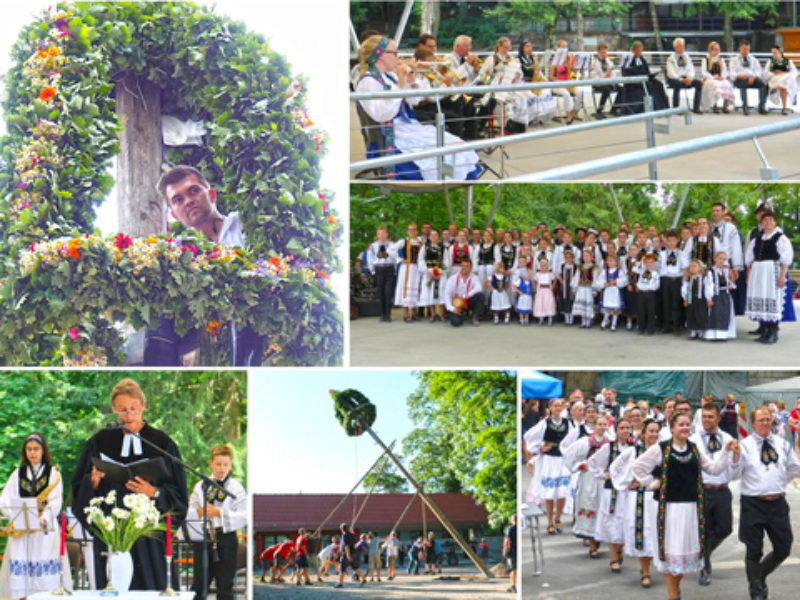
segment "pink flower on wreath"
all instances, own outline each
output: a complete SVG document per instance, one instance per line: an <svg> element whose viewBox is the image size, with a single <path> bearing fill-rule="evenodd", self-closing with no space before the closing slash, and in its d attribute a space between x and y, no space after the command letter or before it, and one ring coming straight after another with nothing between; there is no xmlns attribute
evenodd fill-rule
<svg viewBox="0 0 800 600"><path fill-rule="evenodd" d="M122 250L132 245L133 243L132 239L127 235L120 232L115 237L115 245L118 249Z"/></svg>
<svg viewBox="0 0 800 600"><path fill-rule="evenodd" d="M80 336L80 332L78 328L77 327L73 327L68 330L68 334L72 340L77 340Z"/></svg>
<svg viewBox="0 0 800 600"><path fill-rule="evenodd" d="M320 192L319 194L318 192L318 196L322 201L323 199L323 204L322 211L323 213L327 211L327 200L325 196Z"/></svg>
<svg viewBox="0 0 800 600"><path fill-rule="evenodd" d="M181 251L188 251L192 252L193 256L197 257L199 253L199 251L194 245L190 244L181 247Z"/></svg>
<svg viewBox="0 0 800 600"><path fill-rule="evenodd" d="M23 210L28 208L29 207L29 203L27 202L23 202L20 206Z"/></svg>
<svg viewBox="0 0 800 600"><path fill-rule="evenodd" d="M21 189L25 188L27 184L23 181L20 181L16 186L16 188Z"/></svg>

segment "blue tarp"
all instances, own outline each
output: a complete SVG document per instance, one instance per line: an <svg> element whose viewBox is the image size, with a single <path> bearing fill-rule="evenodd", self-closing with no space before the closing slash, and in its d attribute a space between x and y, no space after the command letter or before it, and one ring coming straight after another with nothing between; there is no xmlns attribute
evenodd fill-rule
<svg viewBox="0 0 800 600"><path fill-rule="evenodd" d="M521 395L523 399L534 398L558 398L563 397L563 387L562 382L558 379L537 371L529 371L527 372L519 372L522 377L521 389Z"/></svg>

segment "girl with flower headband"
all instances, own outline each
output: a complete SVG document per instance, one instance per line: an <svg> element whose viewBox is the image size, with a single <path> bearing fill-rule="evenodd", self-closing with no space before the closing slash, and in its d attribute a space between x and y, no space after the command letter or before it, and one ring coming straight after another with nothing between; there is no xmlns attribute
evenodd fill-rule
<svg viewBox="0 0 800 600"><path fill-rule="evenodd" d="M728 113L730 105L735 101L734 89L729 79L728 70L725 63L720 54L720 47L717 42L711 41L708 47L708 55L702 62L701 70L703 82L701 100L701 106L703 110L707 111L713 108L714 113L720 112L716 102L723 100L723 113Z"/></svg>
<svg viewBox="0 0 800 600"><path fill-rule="evenodd" d="M62 507L63 485L58 468L51 464L48 446L43 435L39 433L32 433L25 437L22 448L20 466L13 471L0 496L0 514L9 520L9 535L0 576L0 597L23 598L38 592L49 592L59 587L61 579L61 564L59 560L59 515Z"/></svg>
<svg viewBox="0 0 800 600"><path fill-rule="evenodd" d="M684 574L697 572L704 566L705 526L705 507L702 471L717 475L727 469L730 462L739 463L739 448L735 440L731 440L722 451L716 454L713 460L706 455L704 449L690 441L691 422L690 415L675 412L670 419L671 438L652 445L634 461L632 468L635 479L649 490L659 490L657 522L657 549L654 561L657 570L663 574L670 600L680 599L680 583ZM660 476L653 475L660 464Z"/></svg>
<svg viewBox="0 0 800 600"><path fill-rule="evenodd" d="M359 100L357 106L367 139L367 158L375 158L383 154L394 154L436 147L436 130L434 126L420 124L410 106L421 101L423 97ZM356 86L356 92L376 92L419 87L415 75L410 65L398 62L396 42L388 38L376 35L368 38L363 42L359 52L360 76ZM391 178L437 180L437 158L427 158L387 167L387 175ZM476 179L481 173L477 155L473 150L444 156L443 160L452 170L451 174L444 173L444 178L458 180ZM444 136L445 145L453 145L463 141L459 138L445 131Z"/></svg>

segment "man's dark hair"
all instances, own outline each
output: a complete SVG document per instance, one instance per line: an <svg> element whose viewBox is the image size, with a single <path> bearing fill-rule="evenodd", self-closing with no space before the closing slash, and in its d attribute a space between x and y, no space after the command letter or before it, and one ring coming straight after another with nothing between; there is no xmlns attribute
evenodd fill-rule
<svg viewBox="0 0 800 600"><path fill-rule="evenodd" d="M420 36L419 40L418 45L423 46L427 45L428 40L433 39L435 42L435 38L432 34L425 33Z"/></svg>
<svg viewBox="0 0 800 600"><path fill-rule="evenodd" d="M166 199L166 186L177 183L190 176L195 176L205 187L210 188L210 184L201 172L197 169L191 166L185 165L177 165L161 175L156 187L159 193Z"/></svg>
<svg viewBox="0 0 800 600"><path fill-rule="evenodd" d="M716 402L713 401L706 403L702 408L703 411L707 410L715 412L718 416L720 413L720 408L719 406Z"/></svg>
<svg viewBox="0 0 800 600"><path fill-rule="evenodd" d="M716 206L717 206L721 207L724 212L726 209L726 207L724 203L719 201L712 203L712 208Z"/></svg>

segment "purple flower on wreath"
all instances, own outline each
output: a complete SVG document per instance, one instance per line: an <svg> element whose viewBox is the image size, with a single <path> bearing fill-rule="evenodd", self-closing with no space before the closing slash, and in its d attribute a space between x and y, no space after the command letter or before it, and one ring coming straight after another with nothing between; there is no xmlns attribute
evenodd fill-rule
<svg viewBox="0 0 800 600"><path fill-rule="evenodd" d="M24 189L26 186L27 185L26 182L22 181L20 181L16 186L16 188L20 189Z"/></svg>
<svg viewBox="0 0 800 600"><path fill-rule="evenodd" d="M60 17L55 20L54 25L56 28L62 31L70 28L69 22L65 19L62 17Z"/></svg>

